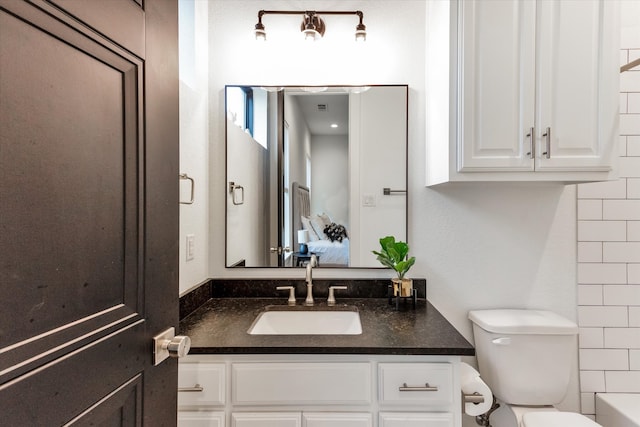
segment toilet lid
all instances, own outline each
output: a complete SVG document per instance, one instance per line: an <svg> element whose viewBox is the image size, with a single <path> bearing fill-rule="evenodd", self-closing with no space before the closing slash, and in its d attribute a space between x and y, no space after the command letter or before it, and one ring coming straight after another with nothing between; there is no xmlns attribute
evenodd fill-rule
<svg viewBox="0 0 640 427"><path fill-rule="evenodd" d="M523 427L601 427L599 424L583 415L577 413L565 412L530 412L523 415Z"/></svg>

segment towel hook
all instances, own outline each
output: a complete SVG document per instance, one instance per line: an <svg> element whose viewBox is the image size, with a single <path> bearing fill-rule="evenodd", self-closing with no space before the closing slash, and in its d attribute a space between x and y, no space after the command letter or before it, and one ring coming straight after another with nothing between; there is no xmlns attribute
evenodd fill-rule
<svg viewBox="0 0 640 427"><path fill-rule="evenodd" d="M190 200L186 202L180 201L180 204L193 204L194 202L195 182L193 178L189 177L186 173L179 174L179 176L180 180L189 180L190 182Z"/></svg>
<svg viewBox="0 0 640 427"><path fill-rule="evenodd" d="M229 191L232 195L232 201L234 205L242 205L244 202L244 190L243 186L239 185L234 182L230 181L229 184ZM239 194L240 196L239 198L237 197L238 193L234 190L240 190Z"/></svg>

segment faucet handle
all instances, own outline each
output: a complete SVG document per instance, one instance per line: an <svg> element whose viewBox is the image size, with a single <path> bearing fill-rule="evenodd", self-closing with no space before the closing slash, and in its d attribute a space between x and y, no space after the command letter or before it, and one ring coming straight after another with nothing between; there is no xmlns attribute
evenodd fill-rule
<svg viewBox="0 0 640 427"><path fill-rule="evenodd" d="M289 305L294 306L292 305L296 305L295 290L294 286L279 286L275 289L280 290L289 290L289 297L287 301Z"/></svg>
<svg viewBox="0 0 640 427"><path fill-rule="evenodd" d="M346 290L348 286L330 286L329 289L329 295L327 301L328 306L332 306L336 304L336 300L334 295L334 291L335 289L342 290Z"/></svg>

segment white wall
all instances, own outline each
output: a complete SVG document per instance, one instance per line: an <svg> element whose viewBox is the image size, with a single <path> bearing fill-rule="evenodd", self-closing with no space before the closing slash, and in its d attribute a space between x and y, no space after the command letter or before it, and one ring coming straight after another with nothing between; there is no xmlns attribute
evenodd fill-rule
<svg viewBox="0 0 640 427"><path fill-rule="evenodd" d="M209 37L209 167L210 187L209 277L301 277L299 269L281 270L258 269L242 270L224 268L224 238L225 216L224 84L409 84L409 239L417 262L408 276L427 278L429 300L471 341L472 331L466 314L471 309L501 307L532 307L552 310L571 319L576 319L576 194L574 186L476 183L430 188L424 187L425 167L425 35L426 6L423 0L394 1L212 0L208 2L211 31ZM323 41L309 46L298 40L298 18L267 16L263 21L269 35L268 44L255 43L252 32L260 9L308 10L313 9L363 10L368 32L367 42L361 46L351 43L355 23L345 18L327 18L327 32ZM316 277L392 277L386 270L362 270L318 269ZM577 398L577 387L569 396ZM311 68L305 58L313 58Z"/></svg>
<svg viewBox="0 0 640 427"><path fill-rule="evenodd" d="M268 263L267 241L268 233L268 223L265 219L264 207L267 199L266 188L267 165L269 153L261 144L254 140L250 134L228 120L227 136L229 146L226 152L230 162L239 166L228 171L228 181L225 185L227 189L227 213L228 235L233 237L227 241L227 262L232 265L244 260L247 266L264 265ZM235 196L237 205L233 203L234 194L228 191L229 181L241 186L244 190L236 190Z"/></svg>
<svg viewBox="0 0 640 427"><path fill-rule="evenodd" d="M473 338L467 316L468 309L494 307L534 307L551 309L572 319L576 319L575 187L547 184L465 184L425 189L425 83L425 1L405 0L399 8L395 2L369 1L340 1L340 9L363 10L368 31L368 41L362 46L350 42L354 23L328 18L326 39L311 46L283 37L281 33L292 32L297 36L297 19L288 26L286 17L267 16L263 21L269 33L268 44L255 43L252 32L259 9L316 9L337 7L332 1L220 0L209 2L210 32L210 172L212 183L224 182L224 109L223 92L225 84L386 84L408 83L409 89L409 234L417 261L409 275L428 278L428 297L468 339ZM224 268L224 224L225 212L223 186L213 184L210 188L211 205L210 276L215 277L297 277L301 272L294 270L253 269L240 271ZM316 273L318 277L377 277L391 274L383 270L321 270ZM301 58L313 57L313 67L306 67Z"/></svg>
<svg viewBox="0 0 640 427"><path fill-rule="evenodd" d="M331 218L333 222L344 225L349 232L349 205L348 201L349 193L348 177L349 165L348 150L349 144L347 135L316 135L311 137L311 213L327 213Z"/></svg>
<svg viewBox="0 0 640 427"><path fill-rule="evenodd" d="M210 277L209 262L209 138L208 23L208 2L198 1L190 5L188 0L180 0L180 7L180 171L195 179L194 204L180 204L179 292L182 294ZM189 233L194 235L195 255L193 260L186 261L186 237ZM188 201L190 196L189 181L181 180L181 201Z"/></svg>
<svg viewBox="0 0 640 427"><path fill-rule="evenodd" d="M640 66L620 75L620 179L612 182L578 185L578 291L580 338L580 363L582 410L584 414L595 414L595 392L627 392L640 393ZM621 39L620 66L640 57L640 1L621 1Z"/></svg>
<svg viewBox="0 0 640 427"><path fill-rule="evenodd" d="M407 198L405 194L396 194L384 195L383 189L405 190L407 173L406 127L407 121L407 88L402 86L377 87L359 94L350 94L349 102L350 178L350 265L376 267L379 263L372 251L380 248L379 239L386 236L394 236L399 240L408 242L412 251L413 242L406 234L406 218L405 209Z"/></svg>

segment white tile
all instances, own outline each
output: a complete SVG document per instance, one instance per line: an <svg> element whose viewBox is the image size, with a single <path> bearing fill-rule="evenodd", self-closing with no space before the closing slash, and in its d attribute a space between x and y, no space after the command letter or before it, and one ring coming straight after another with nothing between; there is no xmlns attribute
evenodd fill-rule
<svg viewBox="0 0 640 427"><path fill-rule="evenodd" d="M640 350L630 350L630 370L640 371Z"/></svg>
<svg viewBox="0 0 640 427"><path fill-rule="evenodd" d="M604 348L604 328L579 328L579 348L583 349L588 348Z"/></svg>
<svg viewBox="0 0 640 427"><path fill-rule="evenodd" d="M581 221L578 221L577 237L579 242L590 241L626 241L626 223L623 221Z"/></svg>
<svg viewBox="0 0 640 427"><path fill-rule="evenodd" d="M578 199L608 199L610 198L615 199L624 199L626 196L626 183L624 179L620 180L608 181L583 184L578 184Z"/></svg>
<svg viewBox="0 0 640 427"><path fill-rule="evenodd" d="M636 393L640 393L640 371L632 371L620 372L612 371L610 372L605 372L606 386L606 392Z"/></svg>
<svg viewBox="0 0 640 427"><path fill-rule="evenodd" d="M585 415L591 415L595 414L595 393L581 393L581 413Z"/></svg>
<svg viewBox="0 0 640 427"><path fill-rule="evenodd" d="M634 48L640 45L640 31L638 31L637 19L640 9L636 0L620 1L620 30L621 28L620 45L623 48Z"/></svg>
<svg viewBox="0 0 640 427"><path fill-rule="evenodd" d="M578 256L578 262L583 262L587 263L592 262L602 262L602 242L578 242L577 250Z"/></svg>
<svg viewBox="0 0 640 427"><path fill-rule="evenodd" d="M630 199L640 199L640 178L628 178L627 181L627 198Z"/></svg>
<svg viewBox="0 0 640 427"><path fill-rule="evenodd" d="M616 264L581 263L580 263L578 266L578 273L577 275L579 284L627 284L627 270L626 265L622 263Z"/></svg>
<svg viewBox="0 0 640 427"><path fill-rule="evenodd" d="M627 112L629 113L633 113L637 114L640 113L640 92L637 92L633 93L629 93L628 96L628 108ZM636 120L640 121L640 117Z"/></svg>
<svg viewBox="0 0 640 427"><path fill-rule="evenodd" d="M577 218L580 220L602 220L602 208L603 204L601 199L579 199L577 205Z"/></svg>
<svg viewBox="0 0 640 427"><path fill-rule="evenodd" d="M619 50L619 65L621 66L625 65L630 62L629 61L628 56L629 58L629 52L628 48L624 48Z"/></svg>
<svg viewBox="0 0 640 427"><path fill-rule="evenodd" d="M628 311L629 325L631 327L640 327L640 307L636 307L630 306L632 307L628 307Z"/></svg>
<svg viewBox="0 0 640 427"><path fill-rule="evenodd" d="M625 136L627 148L626 151L626 156L635 157L640 157L640 136L635 135L633 136Z"/></svg>
<svg viewBox="0 0 640 427"><path fill-rule="evenodd" d="M620 74L620 92L635 92L640 91L640 72L633 71L628 71ZM631 57L628 61L632 61Z"/></svg>
<svg viewBox="0 0 640 427"><path fill-rule="evenodd" d="M603 242L603 262L611 262L640 263L640 242Z"/></svg>
<svg viewBox="0 0 640 427"><path fill-rule="evenodd" d="M640 306L640 285L626 284L628 285L609 285L603 286L604 301L604 305L616 306L614 305Z"/></svg>
<svg viewBox="0 0 640 427"><path fill-rule="evenodd" d="M618 139L618 155L619 157L623 157L627 156L627 141L629 137L630 136L619 136Z"/></svg>
<svg viewBox="0 0 640 427"><path fill-rule="evenodd" d="M604 347L614 349L640 349L640 328L604 328Z"/></svg>
<svg viewBox="0 0 640 427"><path fill-rule="evenodd" d="M625 327L629 326L629 319L627 307L617 306L578 306L578 323L580 327Z"/></svg>
<svg viewBox="0 0 640 427"><path fill-rule="evenodd" d="M581 369L580 374L581 392L602 392L606 391L605 382L604 371L590 371Z"/></svg>
<svg viewBox="0 0 640 427"><path fill-rule="evenodd" d="M578 305L582 306L595 305L603 305L603 285L578 285Z"/></svg>
<svg viewBox="0 0 640 427"><path fill-rule="evenodd" d="M624 349L579 349L579 355L580 365L581 369L592 370L603 370L607 371L620 370L629 370L629 363L628 350Z"/></svg>
<svg viewBox="0 0 640 427"><path fill-rule="evenodd" d="M640 220L640 200L605 200L603 203L603 218L606 220Z"/></svg>
<svg viewBox="0 0 640 427"><path fill-rule="evenodd" d="M628 284L632 284L636 285L640 284L640 264L629 264L627 265L628 277Z"/></svg>
<svg viewBox="0 0 640 427"><path fill-rule="evenodd" d="M640 221L628 221L627 224L627 241L632 242L636 242L640 241Z"/></svg>
<svg viewBox="0 0 640 427"><path fill-rule="evenodd" d="M619 102L619 112L622 114L626 114L629 112L628 109L628 92L622 92L624 93L620 93Z"/></svg>
<svg viewBox="0 0 640 427"><path fill-rule="evenodd" d="M640 178L640 157L619 157L619 174L620 178Z"/></svg>

